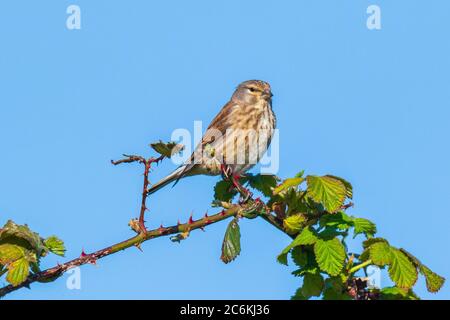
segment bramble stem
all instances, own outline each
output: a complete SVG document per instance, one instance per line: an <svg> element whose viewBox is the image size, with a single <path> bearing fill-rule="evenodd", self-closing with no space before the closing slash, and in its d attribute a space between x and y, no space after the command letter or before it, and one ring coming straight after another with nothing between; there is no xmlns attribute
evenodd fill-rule
<svg viewBox="0 0 450 320"><path fill-rule="evenodd" d="M349 274L352 274L361 269L371 264L372 264L372 260L368 259L370 260L368 260L354 267L349 270Z"/></svg>

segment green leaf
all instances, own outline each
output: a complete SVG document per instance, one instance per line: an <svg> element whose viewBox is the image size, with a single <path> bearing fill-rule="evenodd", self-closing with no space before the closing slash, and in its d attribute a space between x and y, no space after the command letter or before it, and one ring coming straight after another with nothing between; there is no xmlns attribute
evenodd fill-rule
<svg viewBox="0 0 450 320"><path fill-rule="evenodd" d="M319 222L321 227L335 227L339 229L340 230L347 230L351 227L353 226L353 218L349 217L348 215L341 211L334 214L326 214L322 216Z"/></svg>
<svg viewBox="0 0 450 320"><path fill-rule="evenodd" d="M395 287L386 287L380 290L380 299L383 300L419 300L419 299L415 293L411 290L407 290L399 288L394 286Z"/></svg>
<svg viewBox="0 0 450 320"><path fill-rule="evenodd" d="M10 244L6 243L7 244L0 244L0 264L5 265L7 265L15 261L24 257L25 255L25 250L24 248L14 244Z"/></svg>
<svg viewBox="0 0 450 320"><path fill-rule="evenodd" d="M427 289L429 292L434 293L439 291L443 285L445 281L445 278L435 273L426 266L418 259L410 253L404 249L400 249L400 251L404 253L419 270L420 273L425 277Z"/></svg>
<svg viewBox="0 0 450 320"><path fill-rule="evenodd" d="M165 143L161 141L158 141L160 142L150 144L151 147L158 153L168 158L170 158L175 154L180 152L184 147L183 145L172 142Z"/></svg>
<svg viewBox="0 0 450 320"><path fill-rule="evenodd" d="M295 214L290 216L283 220L283 225L288 233L293 234L297 233L301 230L306 219L302 214Z"/></svg>
<svg viewBox="0 0 450 320"><path fill-rule="evenodd" d="M361 218L355 218L353 219L354 229L354 238L359 234L365 234L367 238L372 237L374 236L374 235L377 231L376 226L374 223L367 219Z"/></svg>
<svg viewBox="0 0 450 320"><path fill-rule="evenodd" d="M305 170L303 170L299 172L293 177L298 178L302 178L304 174Z"/></svg>
<svg viewBox="0 0 450 320"><path fill-rule="evenodd" d="M429 292L434 293L438 292L442 287L445 281L445 278L435 273L427 267L425 265L421 265L419 269L420 273L425 276L427 289Z"/></svg>
<svg viewBox="0 0 450 320"><path fill-rule="evenodd" d="M258 175L250 176L249 175L247 180L250 186L255 189L261 192L264 196L268 197L272 196L273 192L272 190L276 187L278 179L276 176L272 175L265 175L258 174Z"/></svg>
<svg viewBox="0 0 450 320"><path fill-rule="evenodd" d="M291 188L295 188L299 186L304 180L305 179L301 177L298 177L294 178L289 178L283 181L283 183L278 186L274 189L273 194L276 195Z"/></svg>
<svg viewBox="0 0 450 320"><path fill-rule="evenodd" d="M392 263L391 247L388 243L384 242L376 242L370 246L369 251L370 258L375 265L382 266Z"/></svg>
<svg viewBox="0 0 450 320"><path fill-rule="evenodd" d="M352 199L353 197L353 188L351 184L351 183L344 179L343 178L331 175L327 175L327 176L338 180L342 182L344 185L346 189L346 194L347 198Z"/></svg>
<svg viewBox="0 0 450 320"><path fill-rule="evenodd" d="M231 183L228 181L223 180L218 182L215 186L214 191L214 199L217 201L221 201L228 202L232 200L233 198L237 193L236 189L232 187Z"/></svg>
<svg viewBox="0 0 450 320"><path fill-rule="evenodd" d="M320 239L315 243L314 248L314 252L316 256L316 260L321 270L328 273L329 275L334 276L338 275L341 271L343 267L346 254L345 249L341 242L336 238L330 240L324 240Z"/></svg>
<svg viewBox="0 0 450 320"><path fill-rule="evenodd" d="M10 220L9 220L0 231L0 243L12 242L22 245L28 249L35 251L38 256L41 256L42 253L46 251L46 249L39 235L35 232L31 231L27 225L19 225Z"/></svg>
<svg viewBox="0 0 450 320"><path fill-rule="evenodd" d="M320 270L317 265L308 265L306 266L301 268L293 271L292 274L297 277L302 277L307 274L316 274L320 272Z"/></svg>
<svg viewBox="0 0 450 320"><path fill-rule="evenodd" d="M324 286L324 280L322 276L318 273L314 274L306 273L303 279L302 294L302 295L307 298L314 296L320 296L321 293Z"/></svg>
<svg viewBox="0 0 450 320"><path fill-rule="evenodd" d="M321 231L318 235L321 239L326 240L330 240L338 236L345 236L346 234L346 232L340 231L333 227L326 227L325 229Z"/></svg>
<svg viewBox="0 0 450 320"><path fill-rule="evenodd" d="M308 262L308 254L306 250L304 250L302 246L297 246L292 249L291 256L294 262L297 266L301 267L305 266Z"/></svg>
<svg viewBox="0 0 450 320"><path fill-rule="evenodd" d="M308 300L302 293L302 288L298 288L300 289L297 289L295 294L291 298L291 300Z"/></svg>
<svg viewBox="0 0 450 320"><path fill-rule="evenodd" d="M344 292L344 286L342 282L339 277L330 277L325 280L325 284L324 286L325 288L323 292L323 300L352 300L352 299L348 294Z"/></svg>
<svg viewBox="0 0 450 320"><path fill-rule="evenodd" d="M222 246L222 250L221 259L224 263L228 263L232 261L239 255L241 250L240 243L240 228L237 219L233 219L229 224L226 231Z"/></svg>
<svg viewBox="0 0 450 320"><path fill-rule="evenodd" d="M21 258L8 265L8 269L9 269L6 279L11 285L16 286L20 284L26 280L28 276L29 272L29 262L26 258Z"/></svg>
<svg viewBox="0 0 450 320"><path fill-rule="evenodd" d="M287 265L288 265L287 260L287 256L290 250L295 247L297 246L304 245L309 245L314 244L317 240L318 239L314 231L312 230L308 227L309 228L304 228L300 234L281 252L277 258L277 261L282 264Z"/></svg>
<svg viewBox="0 0 450 320"><path fill-rule="evenodd" d="M372 245L379 242L383 242L389 244L387 240L383 238L372 238L365 240L363 243L363 248L366 249L370 247Z"/></svg>
<svg viewBox="0 0 450 320"><path fill-rule="evenodd" d="M394 281L397 287L409 289L416 283L418 275L416 268L410 260L404 253L399 250L395 248L391 247L391 257L392 261L389 267L388 272L392 281Z"/></svg>
<svg viewBox="0 0 450 320"><path fill-rule="evenodd" d="M320 203L324 206L326 210L330 212L334 212L340 209L344 202L346 197L346 189L344 184L340 180L327 176L320 177L316 176L307 176L307 180L308 188L307 190L308 194L315 202Z"/></svg>
<svg viewBox="0 0 450 320"><path fill-rule="evenodd" d="M55 236L49 236L44 242L45 246L53 253L60 256L64 256L66 249L65 250L64 242Z"/></svg>
<svg viewBox="0 0 450 320"><path fill-rule="evenodd" d="M288 265L288 261L287 258L288 254L292 247L288 246L277 256L277 262L279 263L287 266ZM287 249L289 250L286 250Z"/></svg>
<svg viewBox="0 0 450 320"><path fill-rule="evenodd" d="M318 239L316 232L309 227L303 229L301 233L294 239L293 243L292 243L294 247L300 245L311 245L315 243Z"/></svg>

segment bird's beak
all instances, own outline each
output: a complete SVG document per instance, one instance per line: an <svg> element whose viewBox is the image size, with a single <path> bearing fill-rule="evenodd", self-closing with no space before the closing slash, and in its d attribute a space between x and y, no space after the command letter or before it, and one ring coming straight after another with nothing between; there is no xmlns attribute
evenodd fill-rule
<svg viewBox="0 0 450 320"><path fill-rule="evenodd" d="M272 98L273 96L272 92L269 90L265 90L263 93L264 97L268 99Z"/></svg>

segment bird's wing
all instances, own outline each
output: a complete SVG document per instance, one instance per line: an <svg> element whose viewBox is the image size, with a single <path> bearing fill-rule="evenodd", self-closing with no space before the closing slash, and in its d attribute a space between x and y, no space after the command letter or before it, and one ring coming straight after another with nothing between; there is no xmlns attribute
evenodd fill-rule
<svg viewBox="0 0 450 320"><path fill-rule="evenodd" d="M181 172L177 181L184 176L185 173L194 167L195 163L194 158L196 153L203 152L204 147L209 144L213 149L216 140L214 135L214 131L209 129L215 129L219 131L224 135L226 131L230 126L232 121L231 116L233 110L236 104L230 100L221 110L211 122L207 129L207 130L201 141L197 146L189 159L184 166L184 170Z"/></svg>

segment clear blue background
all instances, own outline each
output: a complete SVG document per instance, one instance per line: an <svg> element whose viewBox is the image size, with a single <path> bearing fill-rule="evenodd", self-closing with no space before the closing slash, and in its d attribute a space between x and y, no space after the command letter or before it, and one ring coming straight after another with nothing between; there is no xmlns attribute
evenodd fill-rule
<svg viewBox="0 0 450 320"><path fill-rule="evenodd" d="M280 176L290 176L303 169L315 174L330 173L344 177L354 183L356 207L349 212L371 219L378 224L380 235L389 238L393 245L405 247L438 273L449 276L449 241L450 156L448 140L450 136L450 44L448 40L450 3L446 1L229 1L225 2L201 1L2 1L0 11L0 224L11 218L20 223L26 223L45 236L57 233L68 246L67 258L51 257L44 259L44 267L78 256L83 248L89 252L132 236L126 223L138 214L142 170L138 165L114 167L108 161L125 153L150 154L148 143L160 139L168 140L174 128L192 128L194 119L209 122L227 100L237 84L244 80L257 78L271 82L281 139ZM99 261L98 266L82 267L82 290L66 290L66 275L52 284L33 284L31 292L25 289L8 296L17 299L58 298L262 298L287 299L301 283L289 273L293 269L278 264L274 258L290 240L262 220L242 221L242 255L227 266L219 261L221 241L227 224L215 224L178 245L163 237L143 244L143 253L132 249ZM169 225L188 218L192 211L197 218L209 209L216 177L196 177L181 182L173 189L165 189L150 198L149 226ZM366 28L366 8L375 2L382 8L382 31L371 31ZM82 11L82 29L71 31L65 27L68 4L78 4ZM448 286L436 295L427 294L422 278L415 290L424 298L450 298ZM172 163L165 163L154 172L152 179L156 180L173 169ZM385 274L381 283L390 284Z"/></svg>

